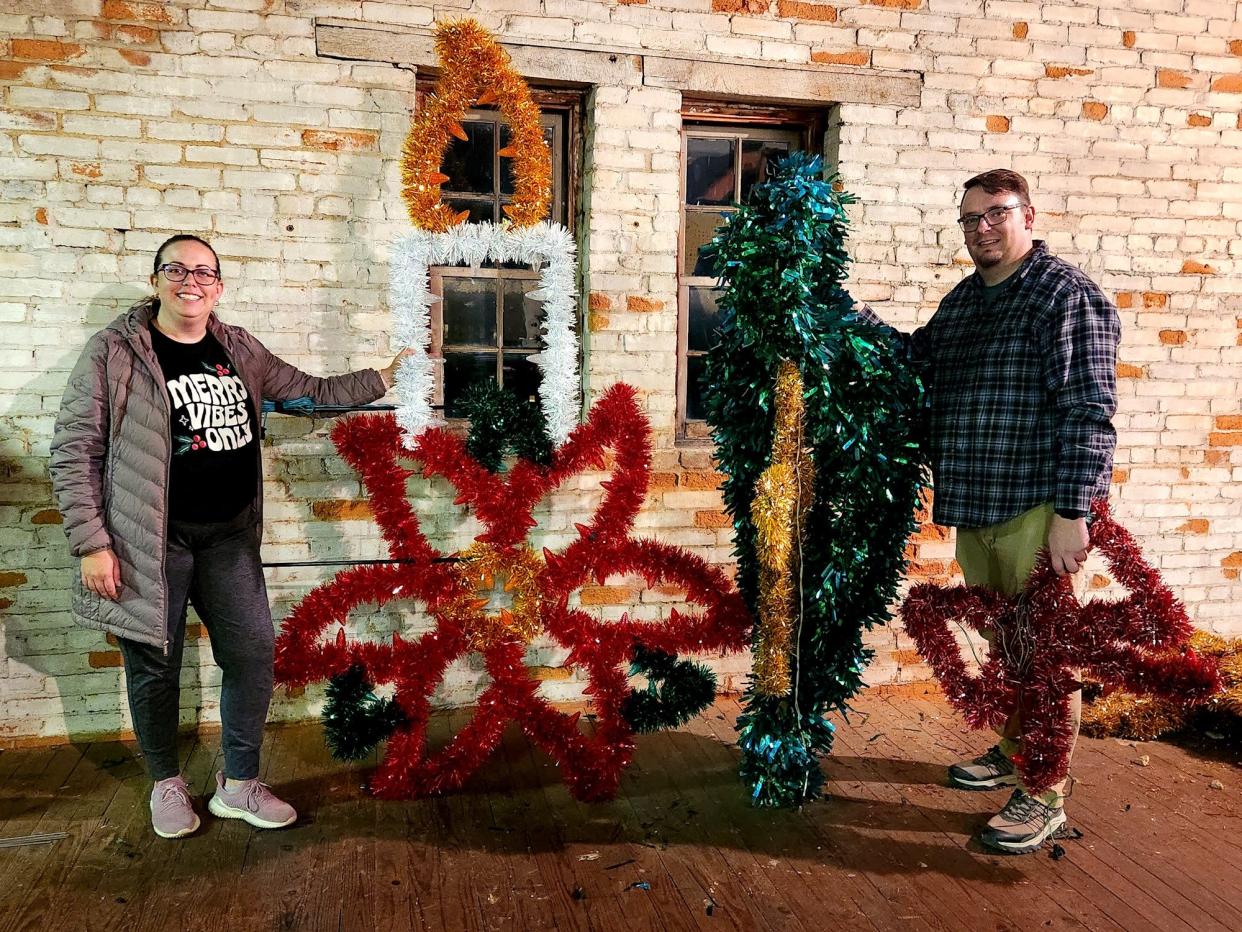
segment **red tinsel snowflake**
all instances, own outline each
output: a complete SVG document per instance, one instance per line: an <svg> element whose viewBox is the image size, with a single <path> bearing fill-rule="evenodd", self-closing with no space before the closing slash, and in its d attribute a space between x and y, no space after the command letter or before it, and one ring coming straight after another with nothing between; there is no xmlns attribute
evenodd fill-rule
<svg viewBox="0 0 1242 932"><path fill-rule="evenodd" d="M1116 580L1131 593L1123 599L1078 603L1069 577L1057 577L1043 552L1023 593L1010 599L984 587L941 587L927 583L913 587L899 610L906 629L939 680L949 700L975 728L1000 727L1015 708L1021 708L1022 744L1014 759L1026 789L1035 794L1065 779L1072 742L1070 695L1080 688L1082 673L1109 687L1121 686L1131 692L1190 702L1203 700L1221 687L1215 663L1189 649L1177 654L1168 651L1184 647L1193 630L1184 608L1162 581L1158 572L1144 561L1132 537L1112 519L1103 500L1093 504L1092 545L1104 554ZM958 644L950 629L951 620L994 635L992 653L977 675L969 676Z"/></svg>
<svg viewBox="0 0 1242 932"><path fill-rule="evenodd" d="M686 550L631 536L632 522L646 495L650 463L650 429L628 385L611 387L555 455L550 469L520 459L504 477L489 472L470 457L461 438L443 429L422 432L413 451L405 451L399 427L391 415L356 416L338 423L332 435L339 452L360 474L392 556L408 563L351 568L308 594L286 619L276 645L276 680L290 687L326 680L360 663L372 684L390 684L408 722L388 738L385 756L370 783L375 796L393 798L420 796L457 788L485 761L512 720L560 765L572 794L582 800L612 797L633 751L632 729L620 712L629 691L626 667L639 646L671 653L742 650L749 646L750 621L743 601L725 575ZM592 738L579 731L578 716L561 713L537 693L538 683L523 662L532 632L506 612L486 617L468 576L428 543L406 496L405 482L413 473L397 461L405 456L420 464L423 477L444 476L459 492L455 503L468 506L485 526L472 550L486 552L491 565L506 565L536 582L525 588L527 621L533 598L544 634L570 651L565 665L584 670L598 722ZM570 546L536 559L525 541L536 503L561 483L588 468L604 469L606 448L612 450L616 462L597 510ZM663 622L603 622L566 604L571 593L592 579L601 582L618 574L637 574L649 585L673 584L701 611L677 612ZM431 697L450 663L477 649L491 678L470 720L441 751L428 753L427 730ZM394 634L391 643L350 641L342 627L355 606L417 598L435 619L434 629L411 641ZM335 637L323 637L333 625L341 625Z"/></svg>

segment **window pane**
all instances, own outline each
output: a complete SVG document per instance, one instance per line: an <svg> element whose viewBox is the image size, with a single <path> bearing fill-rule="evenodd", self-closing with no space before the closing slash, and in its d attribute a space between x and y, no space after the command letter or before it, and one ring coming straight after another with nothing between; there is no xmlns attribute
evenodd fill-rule
<svg viewBox="0 0 1242 932"><path fill-rule="evenodd" d="M696 287L690 287L688 298L687 348L691 351L708 351L718 342L717 330L719 319L717 300L718 293L715 289Z"/></svg>
<svg viewBox="0 0 1242 932"><path fill-rule="evenodd" d="M686 418L692 420L703 420L707 417L703 401L703 392L700 384L706 363L706 356L700 356L692 355L687 357L686 364L687 381L686 388Z"/></svg>
<svg viewBox="0 0 1242 932"><path fill-rule="evenodd" d="M695 211L685 211L684 274L695 276L713 276L711 264L701 259L699 255L700 247L712 239L717 228L729 211Z"/></svg>
<svg viewBox="0 0 1242 932"><path fill-rule="evenodd" d="M466 218L466 222L475 223L486 221L493 221L495 217L495 206L493 200L483 200L475 198L444 198L445 202L456 212L468 210L470 215Z"/></svg>
<svg viewBox="0 0 1242 932"><path fill-rule="evenodd" d="M500 161L501 170L500 191L502 195L513 195L516 190L516 176L513 159L508 157L502 157ZM500 148L504 148L510 144L511 138L511 130L507 124L501 124L500 129ZM554 126L543 126L543 138L551 152L554 144L555 136ZM553 153L553 163L555 164L557 158Z"/></svg>
<svg viewBox="0 0 1242 932"><path fill-rule="evenodd" d="M537 400L538 387L541 381L541 374L536 364L530 360L530 354L505 352L503 362L503 386L523 400Z"/></svg>
<svg viewBox="0 0 1242 932"><path fill-rule="evenodd" d="M745 203L748 199L752 186L765 180L770 165L774 165L777 160L788 154L789 144L785 142L754 140L745 140L742 147L741 187L740 203Z"/></svg>
<svg viewBox="0 0 1242 932"><path fill-rule="evenodd" d="M730 204L734 201L736 151L737 139L689 137L687 141L686 190L686 204Z"/></svg>
<svg viewBox="0 0 1242 932"><path fill-rule="evenodd" d="M460 409L460 402L466 389L476 383L496 380L496 353L469 354L465 353L445 353L444 374L445 417L452 418L464 416Z"/></svg>
<svg viewBox="0 0 1242 932"><path fill-rule="evenodd" d="M454 138L445 155L441 171L450 178L442 186L442 190L449 191L481 193L490 195L494 193L494 166L495 124L490 122L463 122L462 126L469 138L465 142Z"/></svg>
<svg viewBox="0 0 1242 932"><path fill-rule="evenodd" d="M496 288L493 280L450 277L442 278L443 286L443 344L469 344L496 345Z"/></svg>
<svg viewBox="0 0 1242 932"><path fill-rule="evenodd" d="M503 343L505 347L521 347L538 348L541 344L539 324L543 313L542 302L525 299L525 292L538 288L538 282L534 280L524 281L507 281L504 285L503 330Z"/></svg>

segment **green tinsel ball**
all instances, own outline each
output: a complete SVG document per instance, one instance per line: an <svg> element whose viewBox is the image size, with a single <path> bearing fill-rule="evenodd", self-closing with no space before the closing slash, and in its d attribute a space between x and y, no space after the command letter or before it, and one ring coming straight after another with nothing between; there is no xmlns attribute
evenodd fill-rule
<svg viewBox="0 0 1242 932"><path fill-rule="evenodd" d="M404 712L393 700L376 697L361 665L355 664L347 671L331 678L326 690L327 699L322 716L326 740L333 757L342 760L358 760L367 756L396 729L407 722Z"/></svg>
<svg viewBox="0 0 1242 932"><path fill-rule="evenodd" d="M638 646L631 665L631 675L645 675L649 681L645 690L632 690L622 706L621 714L636 732L649 732L681 725L708 706L715 699L716 681L714 674L706 666L689 661L679 661L675 655Z"/></svg>
<svg viewBox="0 0 1242 932"><path fill-rule="evenodd" d="M535 402L518 398L515 394L491 381L481 381L470 386L463 395L460 406L463 413L470 423L466 448L483 467L495 473L502 469L504 457L510 453L544 466L551 465L553 446L542 410Z"/></svg>

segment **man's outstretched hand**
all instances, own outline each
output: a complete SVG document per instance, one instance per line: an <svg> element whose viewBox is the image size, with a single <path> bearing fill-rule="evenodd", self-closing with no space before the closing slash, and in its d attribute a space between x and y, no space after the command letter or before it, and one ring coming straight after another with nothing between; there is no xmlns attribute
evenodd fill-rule
<svg viewBox="0 0 1242 932"><path fill-rule="evenodd" d="M1057 575L1075 574L1085 562L1090 545L1086 518L1067 518L1054 514L1049 527L1047 544L1052 568Z"/></svg>

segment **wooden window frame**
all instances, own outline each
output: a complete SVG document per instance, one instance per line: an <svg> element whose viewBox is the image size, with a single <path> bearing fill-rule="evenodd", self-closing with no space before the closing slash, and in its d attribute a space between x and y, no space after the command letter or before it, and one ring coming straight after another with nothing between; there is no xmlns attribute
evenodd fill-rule
<svg viewBox="0 0 1242 932"><path fill-rule="evenodd" d="M553 159L552 198L552 217L573 233L579 208L583 139L584 91L531 88L532 98L542 111L544 125L554 125L554 152L559 151L562 157ZM430 269L431 291L438 297L443 297L443 279L448 278L464 278L494 281L497 293L495 345L451 344L452 352L495 353L497 384L501 382L505 349L503 331L503 303L500 299L501 281L538 281L539 273L529 269L507 268L472 268L459 266L435 266ZM431 305L431 341L430 354L442 363L435 367L434 406L444 412L445 392L443 300ZM435 79L431 76L420 76L416 86L416 107L422 109L427 95L434 91ZM497 108L476 108L468 112L463 122L474 120L494 120L498 114ZM497 179L494 197L499 203L499 156L494 154L493 177ZM520 348L507 351L533 356L539 348ZM466 420L452 417L450 425L464 428ZM445 192L445 200L460 196L459 192Z"/></svg>
<svg viewBox="0 0 1242 932"><path fill-rule="evenodd" d="M704 351L691 351L688 346L690 289L714 286L718 280L708 276L694 276L686 273L686 240L687 218L691 213L725 213L737 208L726 205L687 205L686 199L688 139L692 137L744 138L789 141L799 148L823 153L826 112L819 110L699 101L690 101L683 105L680 162L680 213L677 260L678 288L676 442L680 445L707 445L711 443L710 429L706 421L687 418L688 357L705 355ZM735 178L735 199L740 190L740 171Z"/></svg>

